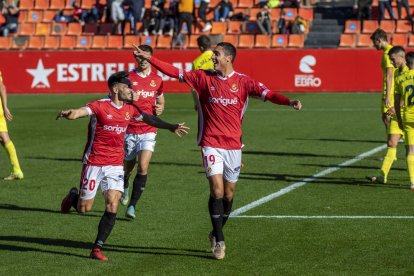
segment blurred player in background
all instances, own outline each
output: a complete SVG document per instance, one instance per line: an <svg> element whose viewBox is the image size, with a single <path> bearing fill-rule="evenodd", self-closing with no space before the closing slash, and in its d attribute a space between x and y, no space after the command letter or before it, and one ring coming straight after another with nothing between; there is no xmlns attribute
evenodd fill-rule
<svg viewBox="0 0 414 276"><path fill-rule="evenodd" d="M406 149L407 156L406 160L410 182L409 188L414 191L414 99L414 52L409 52L406 56L406 60L409 70L405 72L396 78L395 97L395 106L397 118L400 128L404 130ZM396 57L390 56L393 60L397 58L402 60L403 53L399 50L393 55ZM401 102L403 103L403 111L401 111Z"/></svg>
<svg viewBox="0 0 414 276"><path fill-rule="evenodd" d="M210 187L210 194L208 205L213 230L209 235L213 259L223 259L225 255L225 247L223 229L230 215L233 201L233 197L240 171L241 163L241 153L242 119L248 103L249 96L261 99L264 101L268 100L273 103L290 106L296 109L301 109L301 102L297 100L291 100L275 92L271 91L262 84L245 75L235 72L233 68L233 63L236 56L236 49L232 44L223 42L218 44L213 53L212 59L215 71L207 70L184 71L157 59L135 46L134 55L147 59L157 69L163 73L186 83L196 91L199 111L198 143L201 147L203 162Z"/></svg>
<svg viewBox="0 0 414 276"><path fill-rule="evenodd" d="M128 194L129 188L129 180L132 170L137 162L137 173L133 181L133 186L131 200L126 211L126 217L131 218L135 218L135 213L136 205L146 187L148 170L156 142L157 129L143 122L133 122L128 126L125 138L125 152L124 169L125 173L124 180L124 192L120 202L124 205L127 205L129 196ZM131 71L129 76L135 96L136 100L139 96L139 101L134 101L134 104L143 112L157 116L162 114L165 106L165 101L163 93L163 82L160 76L151 71L151 65L147 60L136 58L137 64L137 68ZM140 45L139 48L153 55L153 50L151 46L145 45Z"/></svg>
<svg viewBox="0 0 414 276"><path fill-rule="evenodd" d="M151 125L161 128L168 129L180 136L187 133L187 127L182 124L173 125L165 122L154 116L143 113L134 105L123 103L127 101L132 101L132 91L128 71L121 71L110 76L108 80L108 86L110 90L110 98L94 101L81 108L61 111L56 119L63 118L73 120L84 117L91 116L88 134L88 140L85 148L83 160L84 164L80 181L80 192L74 186L61 203L61 213L68 213L72 206L81 214L91 210L99 184L105 199L106 208L98 227L98 233L90 257L99 260L108 260L101 250L106 240L109 236L115 223L118 204L124 189L124 172L123 168L124 152L124 138L126 130L132 120L141 120Z"/></svg>
<svg viewBox="0 0 414 276"><path fill-rule="evenodd" d="M382 164L379 174L367 177L368 180L374 183L387 183L387 178L392 165L397 157L397 146L403 132L398 126L398 124L395 113L394 102L394 72L395 68L391 62L389 55L389 51L394 47L387 42L387 34L382 29L378 29L371 35L371 39L374 45L377 50L382 50L383 52L381 63L383 75L383 88L381 112L382 112L382 120L385 126L387 135L387 151Z"/></svg>
<svg viewBox="0 0 414 276"><path fill-rule="evenodd" d="M0 109L0 137L1 141L0 142L5 149L8 155L10 162L12 166L12 173L8 176L3 179L6 180L20 180L24 178L23 172L20 167L15 147L9 136L8 131L7 124L6 120L10 121L14 118L8 108L7 101L7 93L6 88L4 84L1 72L0 73L0 96L1 100Z"/></svg>

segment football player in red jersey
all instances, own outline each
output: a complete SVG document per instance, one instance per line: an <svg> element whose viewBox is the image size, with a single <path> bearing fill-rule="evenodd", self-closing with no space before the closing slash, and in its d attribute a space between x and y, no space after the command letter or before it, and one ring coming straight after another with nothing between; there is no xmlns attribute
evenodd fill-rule
<svg viewBox="0 0 414 276"><path fill-rule="evenodd" d="M270 90L263 84L243 74L237 72L232 68L236 55L236 49L232 44L223 42L217 44L212 57L215 71L211 70L204 70L184 71L157 59L135 46L134 55L146 59L157 69L168 76L176 78L186 83L197 92L198 100L199 125L198 134L198 143L202 150L203 162L210 187L210 196L208 205L213 229L209 236L213 258L218 259L223 259L225 255L225 246L222 228L227 221L231 212L233 197L241 166L241 142L242 130L241 126L244 113L247 107L249 96L277 104L290 106L298 111L303 106L299 100L291 100L282 95Z"/></svg>
<svg viewBox="0 0 414 276"><path fill-rule="evenodd" d="M108 84L110 91L110 97L102 100L94 101L81 108L64 110L58 114L57 119L64 118L71 120L91 116L89 125L88 138L83 157L83 168L80 181L80 190L72 188L61 204L61 213L67 213L72 206L80 213L90 212L99 184L104 195L106 208L98 227L98 233L90 256L95 259L102 260L109 259L100 251L112 230L115 222L118 206L123 190L124 173L123 169L124 149L124 138L128 125L134 120L141 120L157 128L168 129L179 136L186 134L188 129L184 124L170 124L154 116L141 112L138 107L123 102L132 100L131 82L128 78L129 74L126 70L111 75L108 80Z"/></svg>
<svg viewBox="0 0 414 276"><path fill-rule="evenodd" d="M136 205L142 194L146 186L148 170L156 142L157 128L141 122L136 121L131 123L128 127L125 137L124 184L124 192L120 202L125 206L128 202L129 180L132 170L137 162L137 173L133 181L133 185L131 199L126 212L126 217L134 219ZM136 58L137 67L130 72L129 79L131 82L135 98L139 97L139 101L134 101L134 103L143 112L156 116L161 115L164 109L165 103L163 92L163 79L151 70L151 65L146 59ZM139 48L153 55L153 50L151 46L145 45L140 45Z"/></svg>

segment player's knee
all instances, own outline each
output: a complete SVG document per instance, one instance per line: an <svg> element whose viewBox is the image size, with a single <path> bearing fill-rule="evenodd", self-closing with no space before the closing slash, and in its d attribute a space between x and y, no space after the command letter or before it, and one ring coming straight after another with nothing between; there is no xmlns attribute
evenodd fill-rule
<svg viewBox="0 0 414 276"><path fill-rule="evenodd" d="M138 170L139 174L144 175L146 175L148 172L149 165L147 164L141 164L138 166Z"/></svg>
<svg viewBox="0 0 414 276"><path fill-rule="evenodd" d="M221 189L217 188L213 188L212 190L211 188L211 193L214 198L223 198L224 194L224 191Z"/></svg>

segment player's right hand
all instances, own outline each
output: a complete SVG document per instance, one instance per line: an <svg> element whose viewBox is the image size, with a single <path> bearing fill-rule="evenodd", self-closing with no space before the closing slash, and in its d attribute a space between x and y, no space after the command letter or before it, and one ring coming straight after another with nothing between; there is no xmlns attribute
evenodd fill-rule
<svg viewBox="0 0 414 276"><path fill-rule="evenodd" d="M56 118L56 120L59 120L61 118L67 118L72 112L72 110L63 110L59 112Z"/></svg>
<svg viewBox="0 0 414 276"><path fill-rule="evenodd" d="M7 107L6 109L5 107L4 111L4 115L7 121L12 121L13 117L13 116Z"/></svg>
<svg viewBox="0 0 414 276"><path fill-rule="evenodd" d="M175 134L180 137L184 135L188 134L188 130L190 129L189 127L185 126L185 123L179 123L174 131Z"/></svg>

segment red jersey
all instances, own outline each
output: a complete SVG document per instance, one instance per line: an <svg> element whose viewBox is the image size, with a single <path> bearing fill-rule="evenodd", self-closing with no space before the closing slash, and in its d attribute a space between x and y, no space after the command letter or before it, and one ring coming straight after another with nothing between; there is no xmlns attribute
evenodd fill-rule
<svg viewBox="0 0 414 276"><path fill-rule="evenodd" d="M150 72L145 76L141 74L135 69L130 71L129 78L132 84L132 89L139 94L139 100L134 102L135 105L139 107L142 112L149 114L156 115L155 109L156 101L157 97L163 95L163 82L161 77L154 73ZM127 129L127 133L138 134L142 134L152 132L156 132L158 129L145 123L140 121L134 121L129 125Z"/></svg>
<svg viewBox="0 0 414 276"><path fill-rule="evenodd" d="M199 146L207 146L225 149L241 149L242 123L243 116L248 105L248 100L249 96L264 99L269 91L263 84L245 75L235 72L226 77L222 77L214 71L195 70L197 71L182 72L184 81L192 87L198 94L199 108L198 107L199 117L198 142Z"/></svg>
<svg viewBox="0 0 414 276"><path fill-rule="evenodd" d="M91 117L88 128L88 139L84 152L83 163L86 164L96 166L105 166L114 165L119 166L123 165L124 155L124 137L128 126L131 122L142 118L140 111L137 108L130 104L124 104L121 106L117 106L108 98L100 100L91 102L86 107Z"/></svg>

